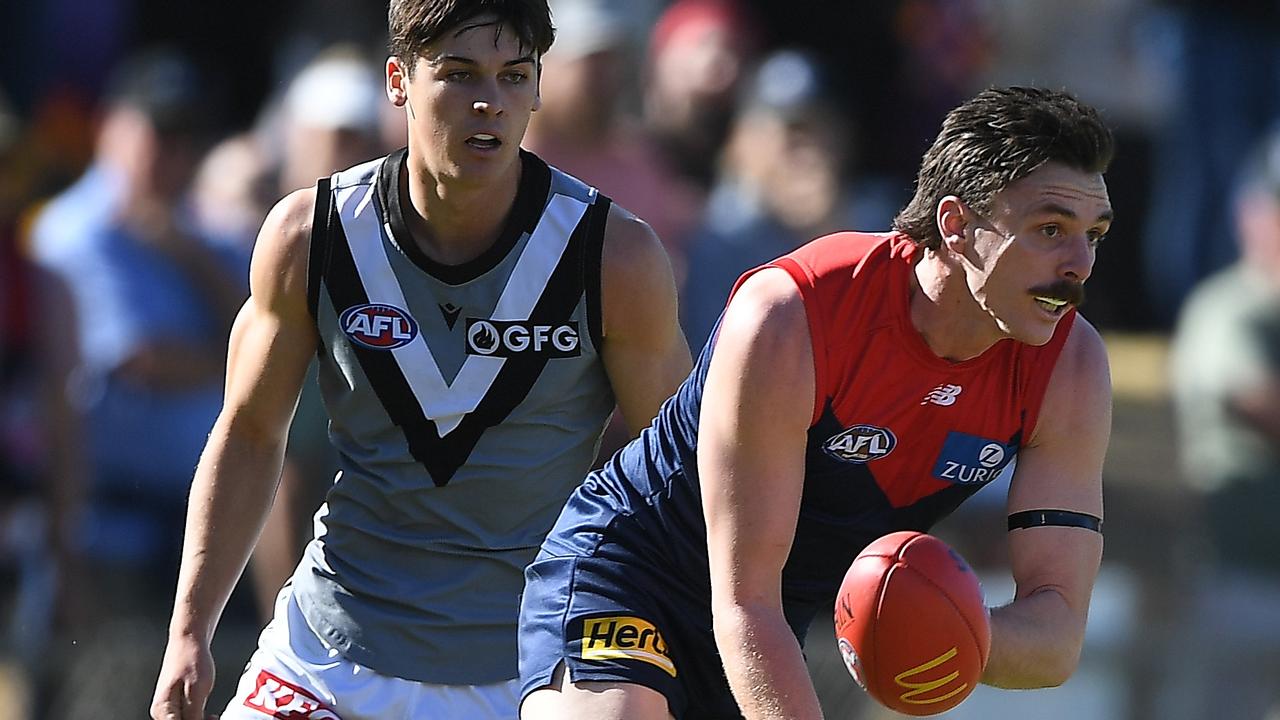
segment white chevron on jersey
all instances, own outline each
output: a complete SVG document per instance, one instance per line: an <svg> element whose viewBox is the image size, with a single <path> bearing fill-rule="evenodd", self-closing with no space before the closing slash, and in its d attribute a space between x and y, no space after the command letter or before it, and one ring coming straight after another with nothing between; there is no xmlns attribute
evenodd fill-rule
<svg viewBox="0 0 1280 720"><path fill-rule="evenodd" d="M445 381L423 335L419 334L410 343L391 351L425 416L435 423L441 438L454 430L466 414L475 410L505 363L505 359L491 356L468 355L452 384ZM574 198L558 194L553 196L512 272L492 315L497 320L527 320L558 263L588 205ZM374 205L375 183L335 188L337 208L358 274L370 302L385 304L408 310L408 305L387 257L384 242L368 242L369 237L381 239L378 214ZM390 229L383 226L382 231L390 238Z"/></svg>

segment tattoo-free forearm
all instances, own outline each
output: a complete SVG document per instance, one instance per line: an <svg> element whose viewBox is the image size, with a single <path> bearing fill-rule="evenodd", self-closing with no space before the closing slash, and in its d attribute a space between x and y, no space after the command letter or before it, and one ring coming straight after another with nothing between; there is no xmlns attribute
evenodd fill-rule
<svg viewBox="0 0 1280 720"><path fill-rule="evenodd" d="M1060 686L1075 670L1082 648L1084 631L1082 615L1072 610L1063 594L1050 586L1037 590L1009 604L992 610L992 651L982 680L986 684L1007 689L1025 689Z"/></svg>
<svg viewBox="0 0 1280 720"><path fill-rule="evenodd" d="M170 632L210 639L233 588L242 573L271 506L282 465L284 444L277 441L255 441L244 438L247 433L228 431L220 419L204 452L191 489L179 580Z"/></svg>
<svg viewBox="0 0 1280 720"><path fill-rule="evenodd" d="M799 644L780 611L772 608L752 608L736 605L718 607L714 624L716 639L733 694L746 720L800 720L822 718L822 713Z"/></svg>

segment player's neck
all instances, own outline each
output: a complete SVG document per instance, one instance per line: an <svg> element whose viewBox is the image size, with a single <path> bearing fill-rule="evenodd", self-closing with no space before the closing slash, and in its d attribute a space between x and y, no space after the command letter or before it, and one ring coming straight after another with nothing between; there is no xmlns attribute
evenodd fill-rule
<svg viewBox="0 0 1280 720"><path fill-rule="evenodd" d="M931 251L925 251L913 268L910 307L911 323L931 351L940 358L953 362L961 362L979 356L1004 337L993 320L974 299L970 292L962 269L949 265Z"/></svg>
<svg viewBox="0 0 1280 720"><path fill-rule="evenodd" d="M406 222L418 247L431 259L447 265L458 265L479 257L497 241L517 195L521 176L521 161L517 158L510 169L489 182L477 182L435 174L424 166L415 167L411 160L402 176L400 191L406 212Z"/></svg>

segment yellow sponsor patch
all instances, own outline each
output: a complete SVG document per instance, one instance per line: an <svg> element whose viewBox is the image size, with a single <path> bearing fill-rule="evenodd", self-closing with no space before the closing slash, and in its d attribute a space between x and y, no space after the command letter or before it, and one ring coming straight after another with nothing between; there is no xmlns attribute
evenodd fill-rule
<svg viewBox="0 0 1280 720"><path fill-rule="evenodd" d="M940 693L941 689L959 679L959 672L955 671L933 680L917 681L913 679L946 663L958 654L957 649L953 648L934 659L900 673L894 677L894 682L907 691L900 696L900 700L906 703L918 705L926 705L945 701L964 691L969 685L963 682L948 692Z"/></svg>
<svg viewBox="0 0 1280 720"><path fill-rule="evenodd" d="M642 661L658 667L673 677L677 677L677 670L669 655L669 650L661 634L654 625L643 619L631 616L587 618L584 622L581 657L586 660L613 659L632 659Z"/></svg>

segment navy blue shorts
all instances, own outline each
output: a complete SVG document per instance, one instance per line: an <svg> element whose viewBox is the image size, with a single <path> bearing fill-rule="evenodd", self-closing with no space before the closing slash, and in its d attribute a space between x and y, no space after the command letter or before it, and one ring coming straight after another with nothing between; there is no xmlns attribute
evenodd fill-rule
<svg viewBox="0 0 1280 720"><path fill-rule="evenodd" d="M519 660L522 699L532 691L550 684L556 667L563 661L572 681L608 681L634 683L654 689L666 696L671 714L678 719L742 717L725 679L713 635L707 581L682 582L675 577L672 567L655 554L652 542L661 540L636 517L614 513L581 488L573 496L535 561L526 568L519 624Z"/></svg>

